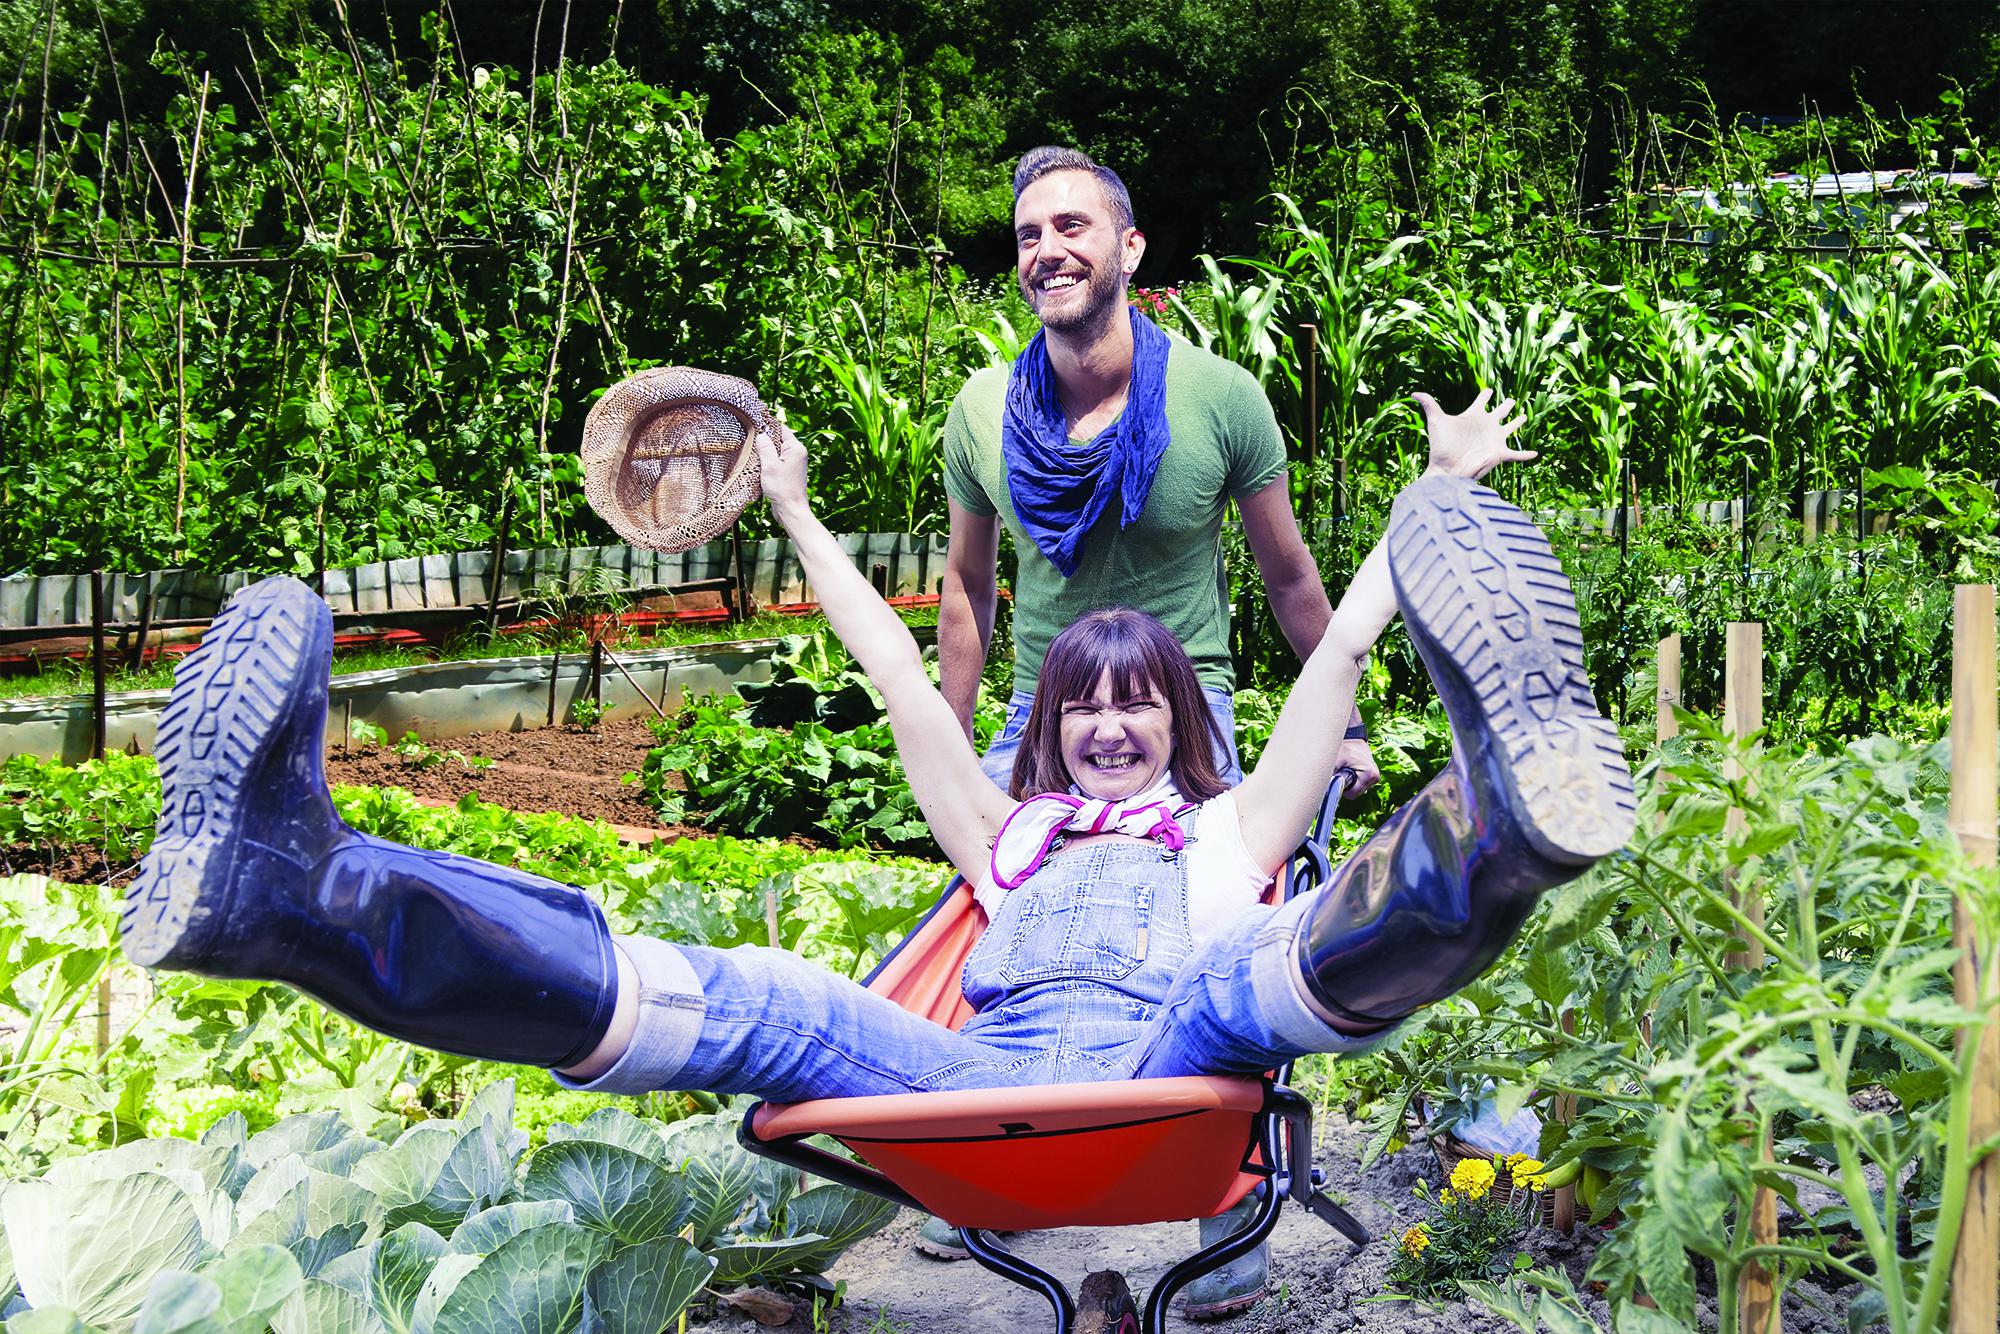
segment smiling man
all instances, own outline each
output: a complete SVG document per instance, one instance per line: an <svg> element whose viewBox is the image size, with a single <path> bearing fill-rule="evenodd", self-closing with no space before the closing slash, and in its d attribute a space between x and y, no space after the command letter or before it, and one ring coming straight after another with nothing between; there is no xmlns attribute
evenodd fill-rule
<svg viewBox="0 0 2000 1334"><path fill-rule="evenodd" d="M1159 618L1194 660L1215 731L1216 766L1226 784L1243 781L1234 746L1228 591L1220 534L1226 509L1233 500L1281 629L1303 661L1319 643L1332 614L1328 596L1290 507L1285 451L1271 407L1249 371L1165 333L1126 302L1126 289L1146 249L1124 185L1114 172L1074 149L1046 147L1027 152L1014 171L1016 279L1043 327L1012 366L975 373L955 398L943 433L950 528L939 628L942 691L969 733L995 616L998 537L1003 522L1014 538L1014 687L1003 729L982 761L988 776L1009 789L1045 652L1055 635L1085 613L1111 606L1132 606ZM1064 744L1102 753L1098 765L1135 764L1142 756L1155 703L1108 694L1088 717L1063 717ZM1189 1288L1187 1314L1212 1319L1249 1307L1264 1294L1269 1253L1262 1247ZM1356 716L1337 760L1366 786L1379 776ZM922 1231L919 1249L943 1258L964 1258L953 1229L933 1218ZM1202 1223L1203 1245L1236 1229L1234 1214Z"/></svg>
<svg viewBox="0 0 2000 1334"><path fill-rule="evenodd" d="M1217 759L1226 781L1241 781L1234 749L1229 609L1220 535L1226 508L1234 500L1280 627L1302 660L1317 645L1331 614L1330 600L1290 507L1284 446L1268 401L1250 372L1162 331L1126 302L1126 290L1146 247L1117 174L1071 148L1045 147L1027 152L1014 171L1017 282L1044 327L1014 364L973 375L952 404L943 439L950 528L939 630L942 690L969 731L994 620L998 537L1004 522L1019 557L1014 587L1014 689L1004 728L984 759L988 774L1007 787L1041 661L1052 637L1081 614L1113 604L1137 607L1163 620L1190 652L1227 748ZM1378 775L1357 721L1339 760L1367 785Z"/></svg>

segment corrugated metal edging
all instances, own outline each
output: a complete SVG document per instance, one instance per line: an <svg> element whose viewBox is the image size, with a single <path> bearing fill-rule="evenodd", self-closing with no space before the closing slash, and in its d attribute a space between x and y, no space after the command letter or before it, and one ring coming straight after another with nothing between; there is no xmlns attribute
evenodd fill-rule
<svg viewBox="0 0 2000 1334"><path fill-rule="evenodd" d="M590 693L588 655L536 656L445 662L333 677L330 687L328 744L339 744L355 720L381 726L393 740L412 730L429 742L477 731L524 731L547 724L553 674L555 721L566 721L575 702ZM775 638L682 646L615 655L648 696L670 711L691 696L733 692L740 683L768 680ZM0 760L19 753L74 764L88 757L92 733L89 695L0 702ZM115 693L107 699L107 749L151 751L159 712L167 705L168 690ZM608 718L651 716L652 708L609 661L601 674L601 695ZM920 642L935 634L928 626L918 628Z"/></svg>
<svg viewBox="0 0 2000 1334"><path fill-rule="evenodd" d="M731 543L720 539L685 553L670 554L623 546L508 551L498 592L502 599L681 584L733 575ZM481 550L400 559L325 571L324 596L337 613L361 613L475 606L491 599L491 551ZM244 573L222 575L181 569L137 574L107 574L107 621L137 622L145 596L151 594L153 621L213 617L228 596L257 577ZM16 575L0 578L0 629L85 624L91 620L88 575ZM937 535L859 534L840 539L865 575L878 563L888 567L889 592L901 595L935 593L942 573L945 538ZM757 599L768 604L812 601L787 538L771 538L744 542L745 575ZM606 572L600 588L577 587L591 569Z"/></svg>

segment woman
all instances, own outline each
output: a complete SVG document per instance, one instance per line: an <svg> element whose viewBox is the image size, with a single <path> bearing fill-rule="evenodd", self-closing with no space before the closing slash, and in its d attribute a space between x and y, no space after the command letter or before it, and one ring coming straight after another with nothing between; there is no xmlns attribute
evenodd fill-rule
<svg viewBox="0 0 2000 1334"><path fill-rule="evenodd" d="M332 812L321 766L331 632L327 607L295 580L270 580L240 592L178 674L157 747L164 789L159 834L126 901L123 944L139 964L289 982L373 1028L425 1045L492 1059L548 1065L571 1087L622 1093L691 1087L787 1100L1007 1084L1262 1070L1309 1051L1351 1050L1482 971L1513 936L1539 893L1620 846L1631 828L1630 773L1584 678L1569 587L1533 524L1471 480L1506 458L1511 424L1480 402L1433 456L1433 471L1403 495L1296 684L1255 772L1225 793L1210 760L1212 725L1185 655L1151 618L1124 611L1086 617L1052 644L1014 777L1018 803L988 781L906 630L808 508L804 449L791 437L759 440L764 488L834 628L883 695L902 761L935 838L992 918L963 978L978 1015L953 1033L783 950L686 946L612 934L586 895L513 869L399 846L346 829ZM1363 661L1399 600L1455 726L1455 762L1324 886L1276 910L1255 901L1318 810Z"/></svg>

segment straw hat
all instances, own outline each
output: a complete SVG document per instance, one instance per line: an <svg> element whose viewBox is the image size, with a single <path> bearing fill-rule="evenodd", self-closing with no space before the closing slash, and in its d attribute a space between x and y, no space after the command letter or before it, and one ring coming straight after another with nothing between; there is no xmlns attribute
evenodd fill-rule
<svg viewBox="0 0 2000 1334"><path fill-rule="evenodd" d="M676 553L705 543L727 530L746 506L760 495L755 438L760 431L776 435L777 425L749 381L687 366L643 370L609 388L590 411L584 426L581 450L588 503L630 544Z"/></svg>

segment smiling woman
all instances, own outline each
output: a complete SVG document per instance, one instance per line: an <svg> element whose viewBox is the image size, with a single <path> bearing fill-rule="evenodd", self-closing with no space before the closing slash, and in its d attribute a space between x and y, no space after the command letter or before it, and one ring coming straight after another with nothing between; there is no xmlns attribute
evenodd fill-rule
<svg viewBox="0 0 2000 1334"><path fill-rule="evenodd" d="M1164 625L1149 615L1127 608L1106 608L1083 616L1053 639L1043 669L1009 790L1017 797L1066 789L1071 783L1092 799L1121 800L1146 791L1170 772L1176 789L1189 800L1203 801L1225 790L1214 757L1227 749L1188 656ZM1048 711L1059 710L1056 726L1050 726Z"/></svg>

